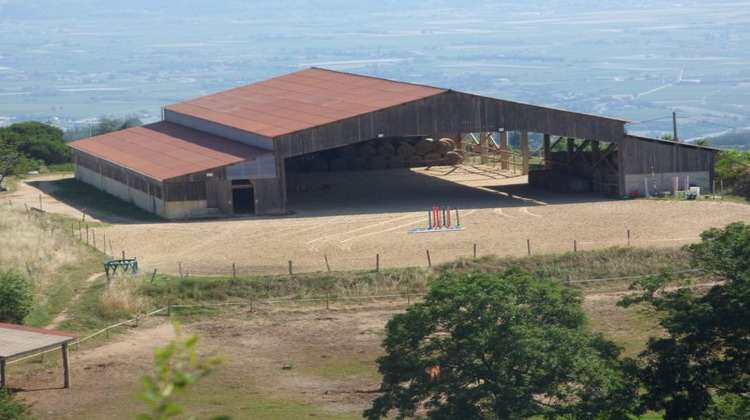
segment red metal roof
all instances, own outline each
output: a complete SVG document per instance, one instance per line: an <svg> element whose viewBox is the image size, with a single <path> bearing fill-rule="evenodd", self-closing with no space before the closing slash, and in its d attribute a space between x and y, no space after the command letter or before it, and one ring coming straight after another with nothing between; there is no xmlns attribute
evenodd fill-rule
<svg viewBox="0 0 750 420"><path fill-rule="evenodd" d="M442 89L315 68L311 68L267 80L167 106L167 110L210 121L268 137L274 137L318 126L394 106L446 92Z"/></svg>
<svg viewBox="0 0 750 420"><path fill-rule="evenodd" d="M167 122L159 122L77 141L69 143L70 147L93 155L158 180L163 180L216 168L271 154L272 152L200 131Z"/></svg>

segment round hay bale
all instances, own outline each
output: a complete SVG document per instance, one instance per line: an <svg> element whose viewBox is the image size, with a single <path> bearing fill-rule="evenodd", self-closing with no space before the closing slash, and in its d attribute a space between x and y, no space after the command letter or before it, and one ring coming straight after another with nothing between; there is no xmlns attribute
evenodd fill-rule
<svg viewBox="0 0 750 420"><path fill-rule="evenodd" d="M388 158L383 156L374 156L376 157L372 157L369 161L369 167L372 169L384 169L388 167Z"/></svg>
<svg viewBox="0 0 750 420"><path fill-rule="evenodd" d="M401 168L405 167L405 160L403 157L396 155L397 156L392 156L388 158L388 167L391 168Z"/></svg>
<svg viewBox="0 0 750 420"><path fill-rule="evenodd" d="M353 170L364 170L368 168L368 164L367 159L365 159L361 157L356 157L350 160L350 168Z"/></svg>
<svg viewBox="0 0 750 420"><path fill-rule="evenodd" d="M442 161L444 165L457 165L461 163L463 159L462 155L455 151L451 151L446 153L442 160Z"/></svg>
<svg viewBox="0 0 750 420"><path fill-rule="evenodd" d="M382 142L377 148L377 155L383 157L390 157L396 155L396 150L392 143L386 142Z"/></svg>
<svg viewBox="0 0 750 420"><path fill-rule="evenodd" d="M399 145L396 150L396 154L401 157L403 158L407 158L414 155L415 153L415 148L411 144L404 142Z"/></svg>
<svg viewBox="0 0 750 420"><path fill-rule="evenodd" d="M424 166L424 161L422 157L417 155L413 155L408 157L405 159L405 165L408 167L415 167Z"/></svg>
<svg viewBox="0 0 750 420"><path fill-rule="evenodd" d="M357 150L355 147L351 146L344 146L339 149L339 157L346 159L351 159L357 156Z"/></svg>
<svg viewBox="0 0 750 420"><path fill-rule="evenodd" d="M366 159L372 158L372 157L376 156L377 152L374 146L373 146L369 144L365 144L359 147L359 157Z"/></svg>
<svg viewBox="0 0 750 420"><path fill-rule="evenodd" d="M439 141L435 143L434 152L440 155L444 155L448 152L453 150L454 149L454 145L450 139L440 139Z"/></svg>
<svg viewBox="0 0 750 420"><path fill-rule="evenodd" d="M329 166L331 171L345 171L349 169L349 159L341 158L334 158L329 162Z"/></svg>
<svg viewBox="0 0 750 420"><path fill-rule="evenodd" d="M438 153L432 152L424 156L424 164L428 166L433 166L440 165L442 160L442 156Z"/></svg>
<svg viewBox="0 0 750 420"><path fill-rule="evenodd" d="M322 158L317 158L310 161L307 166L309 171L317 172L321 172L328 171L329 166L328 165L328 161Z"/></svg>
<svg viewBox="0 0 750 420"><path fill-rule="evenodd" d="M415 146L415 153L420 156L424 156L434 151L434 141L429 141L427 138L418 142Z"/></svg>
<svg viewBox="0 0 750 420"><path fill-rule="evenodd" d="M456 141L450 138L441 138L439 141L439 142L446 143L449 145L450 145L450 150L452 150L456 148Z"/></svg>

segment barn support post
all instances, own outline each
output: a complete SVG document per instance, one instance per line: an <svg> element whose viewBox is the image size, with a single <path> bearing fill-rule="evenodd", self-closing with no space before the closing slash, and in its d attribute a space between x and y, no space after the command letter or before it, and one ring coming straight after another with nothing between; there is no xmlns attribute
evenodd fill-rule
<svg viewBox="0 0 750 420"><path fill-rule="evenodd" d="M63 368L64 384L64 388L70 388L71 384L71 379L69 361L69 347L67 342L62 344L62 354Z"/></svg>
<svg viewBox="0 0 750 420"><path fill-rule="evenodd" d="M0 359L0 388L4 388L6 384L6 359L2 358L4 359Z"/></svg>
<svg viewBox="0 0 750 420"><path fill-rule="evenodd" d="M489 138L491 133L485 132L480 132L479 135L480 157L480 163L485 164L489 162L488 156L489 146Z"/></svg>
<svg viewBox="0 0 750 420"><path fill-rule="evenodd" d="M521 131L521 142L522 164L522 175L528 175L529 171L529 160L530 162L529 150L528 131Z"/></svg>
<svg viewBox="0 0 750 420"><path fill-rule="evenodd" d="M508 135L507 131L500 131L500 145L501 153L500 151L501 165L501 170L509 170L509 164L508 141Z"/></svg>
<svg viewBox="0 0 750 420"><path fill-rule="evenodd" d="M550 161L551 155L551 138L550 134L545 133L543 136L543 140L544 154L543 158L544 162L544 169L548 170L552 168L552 162Z"/></svg>

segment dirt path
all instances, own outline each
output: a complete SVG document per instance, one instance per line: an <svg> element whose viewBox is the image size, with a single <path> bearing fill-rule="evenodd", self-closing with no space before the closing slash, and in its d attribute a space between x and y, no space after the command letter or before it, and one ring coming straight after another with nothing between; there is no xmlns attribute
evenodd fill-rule
<svg viewBox="0 0 750 420"><path fill-rule="evenodd" d="M77 289L75 294L72 299L68 302L68 306L55 317L45 328L48 329L55 329L63 322L68 319L68 308L74 304L91 284L97 279L101 277L105 273L96 273L91 275L86 279L84 284L81 289Z"/></svg>
<svg viewBox="0 0 750 420"><path fill-rule="evenodd" d="M72 217L80 218L82 215L81 209L77 209L57 200L49 194L57 190L54 182L63 179L73 178L73 174L53 174L49 175L40 175L30 177L16 184L16 189L2 195L2 199L4 203L10 202L13 206L35 208L40 208L47 212L65 215ZM88 214L86 218L90 218Z"/></svg>

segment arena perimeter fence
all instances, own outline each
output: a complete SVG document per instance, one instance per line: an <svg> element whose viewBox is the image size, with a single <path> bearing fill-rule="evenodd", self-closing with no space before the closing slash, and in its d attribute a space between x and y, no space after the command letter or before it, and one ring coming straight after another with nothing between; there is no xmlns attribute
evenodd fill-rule
<svg viewBox="0 0 750 420"><path fill-rule="evenodd" d="M165 307L142 313L138 311L134 317L105 327L83 338L77 339L71 343L71 349L78 350L83 343L95 337L103 335L108 339L111 330L121 327L137 328L140 324L149 318L160 314L170 318L173 312L188 308L206 308L215 307L238 306L249 308L251 314L262 315L261 308L276 305L314 305L325 306L325 310L331 310L334 303L351 302L362 304L382 300L399 301L408 306L424 297L426 293L422 292L411 293L411 292L397 294L369 295L338 297L332 296L328 293L324 296L308 298L288 299L255 299L251 297L249 300L226 302L175 304L171 302ZM572 285L584 283L621 281L657 276L661 273L654 273L645 275L589 279L566 280L564 284ZM6 361L10 364L34 358L44 358L45 353L53 351L60 351L56 348L51 349L43 349L36 353L20 358ZM677 272L674 274L683 275L689 275L700 272L696 269Z"/></svg>
<svg viewBox="0 0 750 420"><path fill-rule="evenodd" d="M304 256L304 262L296 261L292 257L275 261L267 261L263 264L227 261L223 268L214 263L205 263L193 260L188 256L183 260L160 264L148 268L152 271L152 279L157 272L177 274L181 277L198 276L223 276L295 274L317 272L369 270L378 271L385 268L426 267L453 262L462 258L477 258L490 255L517 257L541 254L573 252L619 246L631 246L682 245L696 242L700 240L698 236L688 237L663 238L639 235L629 229L622 232L621 237L608 240L587 240L571 239L567 241L547 242L535 239L518 240L488 247L477 242L463 247L436 247L432 249L414 250L410 252L371 252L367 253L344 250L335 254L320 253L317 257ZM128 257L137 259L138 255L126 254L126 250L116 247L117 243L112 236L107 236L106 232L98 232L86 222L86 214L84 209L80 222L60 223L60 228L82 242L115 259L120 257L124 260ZM39 198L39 208L24 204L26 211L44 213L42 207L42 194ZM13 202L9 200L7 205L13 207ZM435 234L451 234L446 232L436 232Z"/></svg>

